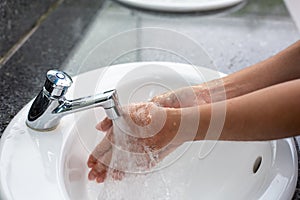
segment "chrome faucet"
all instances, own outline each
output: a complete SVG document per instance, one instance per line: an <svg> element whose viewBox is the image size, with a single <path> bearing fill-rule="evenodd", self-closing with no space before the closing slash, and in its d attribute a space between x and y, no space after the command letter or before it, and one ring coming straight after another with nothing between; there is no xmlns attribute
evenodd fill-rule
<svg viewBox="0 0 300 200"><path fill-rule="evenodd" d="M59 123L61 118L65 115L84 110L95 107L103 107L109 119L117 119L120 115L119 103L118 100L116 90L112 90L92 96L85 97L73 100L68 100L64 97L69 87L71 86L73 82L71 77L66 73L62 71L55 70L51 70L47 72L45 84L44 84L43 88L33 102L29 111L26 123L30 128L37 130L45 131L54 129Z"/></svg>

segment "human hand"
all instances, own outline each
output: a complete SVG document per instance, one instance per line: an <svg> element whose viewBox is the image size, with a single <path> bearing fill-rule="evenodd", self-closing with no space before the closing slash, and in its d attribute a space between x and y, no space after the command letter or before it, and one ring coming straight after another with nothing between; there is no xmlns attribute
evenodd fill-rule
<svg viewBox="0 0 300 200"><path fill-rule="evenodd" d="M195 86L181 88L173 91L167 92L163 94L153 97L151 101L162 107L177 108L191 107L209 103L211 102L210 97L210 93L208 87L204 84L203 84Z"/></svg>
<svg viewBox="0 0 300 200"><path fill-rule="evenodd" d="M142 103L140 104L132 104L123 109L123 114L119 121L112 122L110 119L106 118L97 125L96 128L101 131L107 132L105 137L96 147L90 156L87 163L89 168L91 168L88 176L89 180L95 180L100 183L104 181L109 173L114 179L121 179L127 171L147 171L183 143L184 141L175 137L179 126L179 121L173 117L180 112L175 109L172 110L172 115L169 114L170 110L166 108L159 107L152 103Z"/></svg>

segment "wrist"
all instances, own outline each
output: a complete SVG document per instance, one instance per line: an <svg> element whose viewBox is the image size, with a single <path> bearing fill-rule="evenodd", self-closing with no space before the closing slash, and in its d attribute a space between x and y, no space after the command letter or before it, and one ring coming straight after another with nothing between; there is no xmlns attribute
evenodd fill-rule
<svg viewBox="0 0 300 200"><path fill-rule="evenodd" d="M172 139L172 143L176 143L178 145L182 144L185 142L194 141L197 136L196 136L198 131L199 125L199 108L200 107L196 106L195 107L191 107L175 109L170 108L166 108L167 118L164 128L164 132L168 133L168 137Z"/></svg>
<svg viewBox="0 0 300 200"><path fill-rule="evenodd" d="M230 99L241 95L243 86L239 84L236 84L233 79L229 77L225 77L223 80L223 86L226 93L226 99Z"/></svg>
<svg viewBox="0 0 300 200"><path fill-rule="evenodd" d="M230 76L228 76L224 78L224 86L226 91L226 95L227 99L229 99L241 96L249 93L260 88L258 88L251 82L237 79L236 80L234 75Z"/></svg>
<svg viewBox="0 0 300 200"><path fill-rule="evenodd" d="M234 96L235 89L235 85L233 84L229 81L222 79L214 79L216 80L209 81L196 86L193 86L194 91L197 96L197 98L201 100L202 99L207 103L213 103L225 100L228 98L232 98L232 96ZM202 105L203 103L199 104L197 105Z"/></svg>
<svg viewBox="0 0 300 200"><path fill-rule="evenodd" d="M177 109L173 108L166 108L166 119L164 127L162 132L167 134L168 140L173 144L180 145L185 142L187 141L186 135L180 132L182 131L179 131L183 128L181 128L182 124L181 120L182 118L182 109L180 108Z"/></svg>

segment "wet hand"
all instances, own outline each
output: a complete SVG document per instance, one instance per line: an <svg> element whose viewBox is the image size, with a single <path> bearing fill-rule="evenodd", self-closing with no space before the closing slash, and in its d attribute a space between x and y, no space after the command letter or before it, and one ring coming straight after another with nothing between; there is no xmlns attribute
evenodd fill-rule
<svg viewBox="0 0 300 200"><path fill-rule="evenodd" d="M140 104L133 104L123 109L123 114L120 120L112 122L111 120L107 118L100 122L96 127L100 131L106 132L106 136L96 147L90 156L87 163L90 171L88 176L89 180L95 180L100 183L104 181L109 174L115 179L121 179L127 171L135 170L139 171L143 170L147 171L183 143L180 139L176 139L176 130L178 129L179 123L172 116L177 112L181 112L174 109L172 111L172 115L169 115L170 111L169 109L156 106L154 103L144 103ZM130 166L126 164L130 162Z"/></svg>
<svg viewBox="0 0 300 200"><path fill-rule="evenodd" d="M210 92L207 86L203 84L201 85L190 87L186 87L182 88L162 94L154 97L151 101L162 107L177 108L191 107L209 103L211 102L210 97Z"/></svg>

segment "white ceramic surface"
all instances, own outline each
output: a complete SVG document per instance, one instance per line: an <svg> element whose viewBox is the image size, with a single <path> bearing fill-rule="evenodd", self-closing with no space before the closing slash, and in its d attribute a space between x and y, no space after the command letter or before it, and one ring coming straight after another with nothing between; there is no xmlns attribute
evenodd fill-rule
<svg viewBox="0 0 300 200"><path fill-rule="evenodd" d="M205 11L219 9L229 7L237 4L242 2L244 0L116 0L118 1L129 5L146 9L161 11L182 12L201 11Z"/></svg>
<svg viewBox="0 0 300 200"><path fill-rule="evenodd" d="M158 179L154 179L149 182L154 192L167 190L170 199L231 199L291 199L296 185L297 177L297 156L293 138L268 142L208 142L200 142L188 143L182 146L164 160L161 164L173 163L158 171L153 175L164 179L165 186L160 185ZM97 199L99 192L103 192L104 185L88 181L87 176L88 170L86 163L89 153L102 138L104 133L98 132L94 128L96 123L105 116L104 110L98 108L64 117L57 129L49 132L37 132L26 127L25 122L26 116L29 109L29 102L11 122L2 136L0 150L0 193L3 199L27 200L54 199ZM119 95L122 104L135 101L146 100L159 93L182 86L198 83L216 78L223 75L215 71L204 68L195 68L189 65L170 63L129 63L91 71L80 75L74 79L74 84L70 89L69 98L74 98L113 88L119 88ZM145 179L141 188L133 188L138 195L142 195L146 191L144 186L149 180ZM258 157L262 157L262 162L256 173L253 172L253 167ZM128 92L135 88L134 92ZM182 156L177 156L184 152Z"/></svg>

